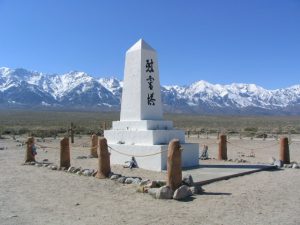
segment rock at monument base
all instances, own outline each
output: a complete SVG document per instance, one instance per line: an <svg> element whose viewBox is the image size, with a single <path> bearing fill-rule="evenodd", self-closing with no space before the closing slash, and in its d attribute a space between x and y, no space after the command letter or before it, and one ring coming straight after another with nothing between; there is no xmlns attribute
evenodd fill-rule
<svg viewBox="0 0 300 225"><path fill-rule="evenodd" d="M68 168L67 172L72 173L74 172L76 168L72 166Z"/></svg>
<svg viewBox="0 0 300 225"><path fill-rule="evenodd" d="M168 186L164 186L159 188L158 189L156 193L156 199L172 199L173 195L173 193L172 189Z"/></svg>
<svg viewBox="0 0 300 225"><path fill-rule="evenodd" d="M279 168L283 167L283 161L281 160L276 160L274 163L274 165L278 167Z"/></svg>
<svg viewBox="0 0 300 225"><path fill-rule="evenodd" d="M148 184L150 181L148 178L147 180L143 180L140 182L140 186L144 186Z"/></svg>
<svg viewBox="0 0 300 225"><path fill-rule="evenodd" d="M155 181L151 181L144 186L147 188L156 188L157 186L157 182Z"/></svg>
<svg viewBox="0 0 300 225"><path fill-rule="evenodd" d="M175 191L173 197L173 199L177 200L181 200L190 196L192 196L192 192L188 186L187 185L183 185L181 186L176 190Z"/></svg>
<svg viewBox="0 0 300 225"><path fill-rule="evenodd" d="M118 174L114 174L109 178L112 180L116 180L120 177L122 176Z"/></svg>
<svg viewBox="0 0 300 225"><path fill-rule="evenodd" d="M190 189L193 195L197 195L203 193L204 191L204 189L200 186L193 186L191 187L190 188Z"/></svg>
<svg viewBox="0 0 300 225"><path fill-rule="evenodd" d="M151 188L149 189L148 190L148 194L149 194L154 198L156 198L156 193L157 195L158 188Z"/></svg>
<svg viewBox="0 0 300 225"><path fill-rule="evenodd" d="M84 171L83 169L82 175L87 176L91 176L94 172L94 170L92 169L85 169Z"/></svg>
<svg viewBox="0 0 300 225"><path fill-rule="evenodd" d="M49 168L52 170L57 170L59 168L55 165L53 165Z"/></svg>
<svg viewBox="0 0 300 225"><path fill-rule="evenodd" d="M74 168L76 169L72 172L75 173L81 172L82 168L80 167L76 168Z"/></svg>
<svg viewBox="0 0 300 225"><path fill-rule="evenodd" d="M294 163L292 167L294 169L299 169L300 167L297 163Z"/></svg>
<svg viewBox="0 0 300 225"><path fill-rule="evenodd" d="M192 176L189 174L187 174L183 176L182 183L190 187L194 185L194 182Z"/></svg>
<svg viewBox="0 0 300 225"><path fill-rule="evenodd" d="M124 184L126 179L128 178L126 177L122 176L120 177L116 180L120 183L123 183Z"/></svg>
<svg viewBox="0 0 300 225"><path fill-rule="evenodd" d="M124 183L129 184L133 183L134 179L135 178L129 177L127 178L126 179Z"/></svg>

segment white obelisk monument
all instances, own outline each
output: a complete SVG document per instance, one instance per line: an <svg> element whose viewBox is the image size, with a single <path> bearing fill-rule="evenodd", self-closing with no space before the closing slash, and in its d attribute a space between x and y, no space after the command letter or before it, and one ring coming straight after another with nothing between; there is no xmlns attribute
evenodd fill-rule
<svg viewBox="0 0 300 225"><path fill-rule="evenodd" d="M108 145L112 148L111 153L111 163L124 165L126 161L130 161L132 156L134 156L140 168L158 171L165 170L167 163L167 150L169 141L175 138L180 140L181 145L183 149L182 154L182 167L198 166L199 162L199 145L185 143L185 138L184 131L180 130L174 130L172 121L167 121L163 120L158 64L156 53L154 49L147 44L144 40L141 39L131 47L126 53L124 80L122 95L120 121L114 121L112 125L112 129L104 131L104 135L107 139Z"/></svg>

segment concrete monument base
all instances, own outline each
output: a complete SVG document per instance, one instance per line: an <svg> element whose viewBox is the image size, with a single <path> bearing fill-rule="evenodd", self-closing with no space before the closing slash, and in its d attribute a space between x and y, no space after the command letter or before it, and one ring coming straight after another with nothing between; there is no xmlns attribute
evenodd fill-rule
<svg viewBox="0 0 300 225"><path fill-rule="evenodd" d="M168 145L136 145L114 144L109 144L111 156L110 158L112 164L117 164L124 165L126 161L130 161L132 156L135 156L137 163L139 168L156 171L161 171L167 169L167 157ZM197 144L186 143L181 145L183 150L182 153L182 167L191 167L199 165L199 145ZM142 155L144 157L138 157Z"/></svg>

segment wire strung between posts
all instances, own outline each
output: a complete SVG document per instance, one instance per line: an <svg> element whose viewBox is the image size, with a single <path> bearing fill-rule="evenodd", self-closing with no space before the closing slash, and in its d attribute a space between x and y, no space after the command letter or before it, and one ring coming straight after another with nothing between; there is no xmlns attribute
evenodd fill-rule
<svg viewBox="0 0 300 225"><path fill-rule="evenodd" d="M83 143L76 145L73 144L70 146L75 147L86 147L86 148L90 146L85 146L90 144L90 142L88 141Z"/></svg>
<svg viewBox="0 0 300 225"><path fill-rule="evenodd" d="M124 153L112 148L113 147L108 146L108 148L112 151L119 153L119 154L131 157L147 157L156 155L161 154L168 151L168 149L154 153L145 155L137 155Z"/></svg>
<svg viewBox="0 0 300 225"><path fill-rule="evenodd" d="M36 143L35 145L43 149L49 148L52 149L58 149L55 147L53 147L41 145Z"/></svg>
<svg viewBox="0 0 300 225"><path fill-rule="evenodd" d="M289 145L294 144L300 143L300 141L291 141L290 140Z"/></svg>
<svg viewBox="0 0 300 225"><path fill-rule="evenodd" d="M280 143L271 144L273 145L266 146L255 148L249 148L242 146L234 144L228 141L225 141L228 143L236 147L248 150L258 150L272 147L277 145Z"/></svg>

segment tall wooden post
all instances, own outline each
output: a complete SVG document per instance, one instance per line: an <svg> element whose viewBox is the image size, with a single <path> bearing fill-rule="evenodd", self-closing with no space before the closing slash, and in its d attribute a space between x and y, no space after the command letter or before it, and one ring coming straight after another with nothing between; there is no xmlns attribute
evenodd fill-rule
<svg viewBox="0 0 300 225"><path fill-rule="evenodd" d="M27 143L27 146L25 158L25 162L35 162L35 155L33 153L34 142L34 138L33 137L29 137L27 140L26 145Z"/></svg>
<svg viewBox="0 0 300 225"><path fill-rule="evenodd" d="M69 168L71 164L70 163L70 150L69 139L68 137L64 137L60 142L60 167L62 167Z"/></svg>
<svg viewBox="0 0 300 225"><path fill-rule="evenodd" d="M223 135L220 135L219 147L218 152L218 160L227 160L227 139L226 135L222 134Z"/></svg>
<svg viewBox="0 0 300 225"><path fill-rule="evenodd" d="M283 161L284 164L290 164L289 146L288 138L286 137L282 137L280 140L280 152L279 159Z"/></svg>
<svg viewBox="0 0 300 225"><path fill-rule="evenodd" d="M94 133L91 137L91 144L92 142L91 147L90 155L95 158L98 158L98 152L97 154L98 144L98 136L95 134Z"/></svg>
<svg viewBox="0 0 300 225"><path fill-rule="evenodd" d="M98 167L98 171L96 175L96 177L100 179L107 178L108 178L111 171L110 164L110 154L108 151L108 147L106 138L100 137L99 140L99 146Z"/></svg>
<svg viewBox="0 0 300 225"><path fill-rule="evenodd" d="M178 139L174 139L169 143L168 150L167 169L167 185L174 191L181 186L182 182L182 175L181 158L181 154L180 143Z"/></svg>

